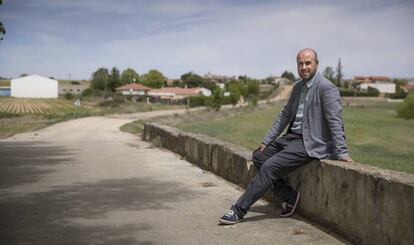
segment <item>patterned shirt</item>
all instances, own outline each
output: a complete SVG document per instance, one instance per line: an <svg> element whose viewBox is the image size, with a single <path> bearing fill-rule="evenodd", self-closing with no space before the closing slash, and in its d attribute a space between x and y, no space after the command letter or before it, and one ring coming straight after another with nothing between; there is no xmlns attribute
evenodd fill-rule
<svg viewBox="0 0 414 245"><path fill-rule="evenodd" d="M300 97L300 99L296 113L296 115L293 123L290 129L291 132L300 135L302 135L302 124L303 120L305 103L307 100L309 91L314 82L315 74L311 79L304 83L307 86L303 86L302 91Z"/></svg>

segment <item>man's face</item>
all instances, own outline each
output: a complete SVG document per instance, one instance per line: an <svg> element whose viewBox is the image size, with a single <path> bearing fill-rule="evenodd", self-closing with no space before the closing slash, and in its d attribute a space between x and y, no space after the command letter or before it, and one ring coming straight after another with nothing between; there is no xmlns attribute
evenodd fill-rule
<svg viewBox="0 0 414 245"><path fill-rule="evenodd" d="M297 57L297 61L298 73L301 78L306 81L310 79L316 72L318 66L318 62L315 58L315 54L311 51L304 51L299 53Z"/></svg>

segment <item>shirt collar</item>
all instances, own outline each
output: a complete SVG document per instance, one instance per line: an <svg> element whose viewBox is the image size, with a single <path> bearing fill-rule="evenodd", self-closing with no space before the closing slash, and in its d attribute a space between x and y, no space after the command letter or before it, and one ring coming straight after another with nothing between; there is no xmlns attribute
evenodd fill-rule
<svg viewBox="0 0 414 245"><path fill-rule="evenodd" d="M305 84L307 87L308 88L309 88L313 85L314 81L315 78L317 73L319 72L317 71L316 71L313 77L307 81L306 80Z"/></svg>

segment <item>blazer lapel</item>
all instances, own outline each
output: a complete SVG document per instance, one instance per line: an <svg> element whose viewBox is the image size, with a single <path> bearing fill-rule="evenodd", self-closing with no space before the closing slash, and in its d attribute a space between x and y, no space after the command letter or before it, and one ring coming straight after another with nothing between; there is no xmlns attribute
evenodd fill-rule
<svg viewBox="0 0 414 245"><path fill-rule="evenodd" d="M297 88L296 90L292 91L292 95L294 100L293 100L291 116L290 121L290 123L295 116L296 116L296 112L299 104L300 97L304 84L302 81L298 83Z"/></svg>
<svg viewBox="0 0 414 245"><path fill-rule="evenodd" d="M313 84L310 89L307 96L307 101L305 103L304 111L304 115L307 115L308 109L310 105L311 105L314 98L314 95L317 88L319 84L320 80L320 76L321 76L319 72L315 74L315 76Z"/></svg>

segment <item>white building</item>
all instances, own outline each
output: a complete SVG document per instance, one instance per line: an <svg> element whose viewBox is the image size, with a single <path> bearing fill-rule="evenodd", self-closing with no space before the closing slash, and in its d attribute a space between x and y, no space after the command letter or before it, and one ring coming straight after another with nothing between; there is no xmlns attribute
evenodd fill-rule
<svg viewBox="0 0 414 245"><path fill-rule="evenodd" d="M58 80L51 79L37 75L30 75L24 77L16 78L11 80L11 96L21 98L58 98Z"/></svg>
<svg viewBox="0 0 414 245"><path fill-rule="evenodd" d="M186 98L192 96L200 96L198 95L210 96L212 92L208 89L204 88L190 88L170 87L163 87L165 88L155 89L151 89L148 93L149 96L155 97L159 97L162 99L173 99L173 100Z"/></svg>
<svg viewBox="0 0 414 245"><path fill-rule="evenodd" d="M366 83L360 84L360 88L363 90L367 90L369 86L370 87L378 89L381 94L388 93L395 93L395 89L396 85L393 83L377 82L375 83Z"/></svg>

